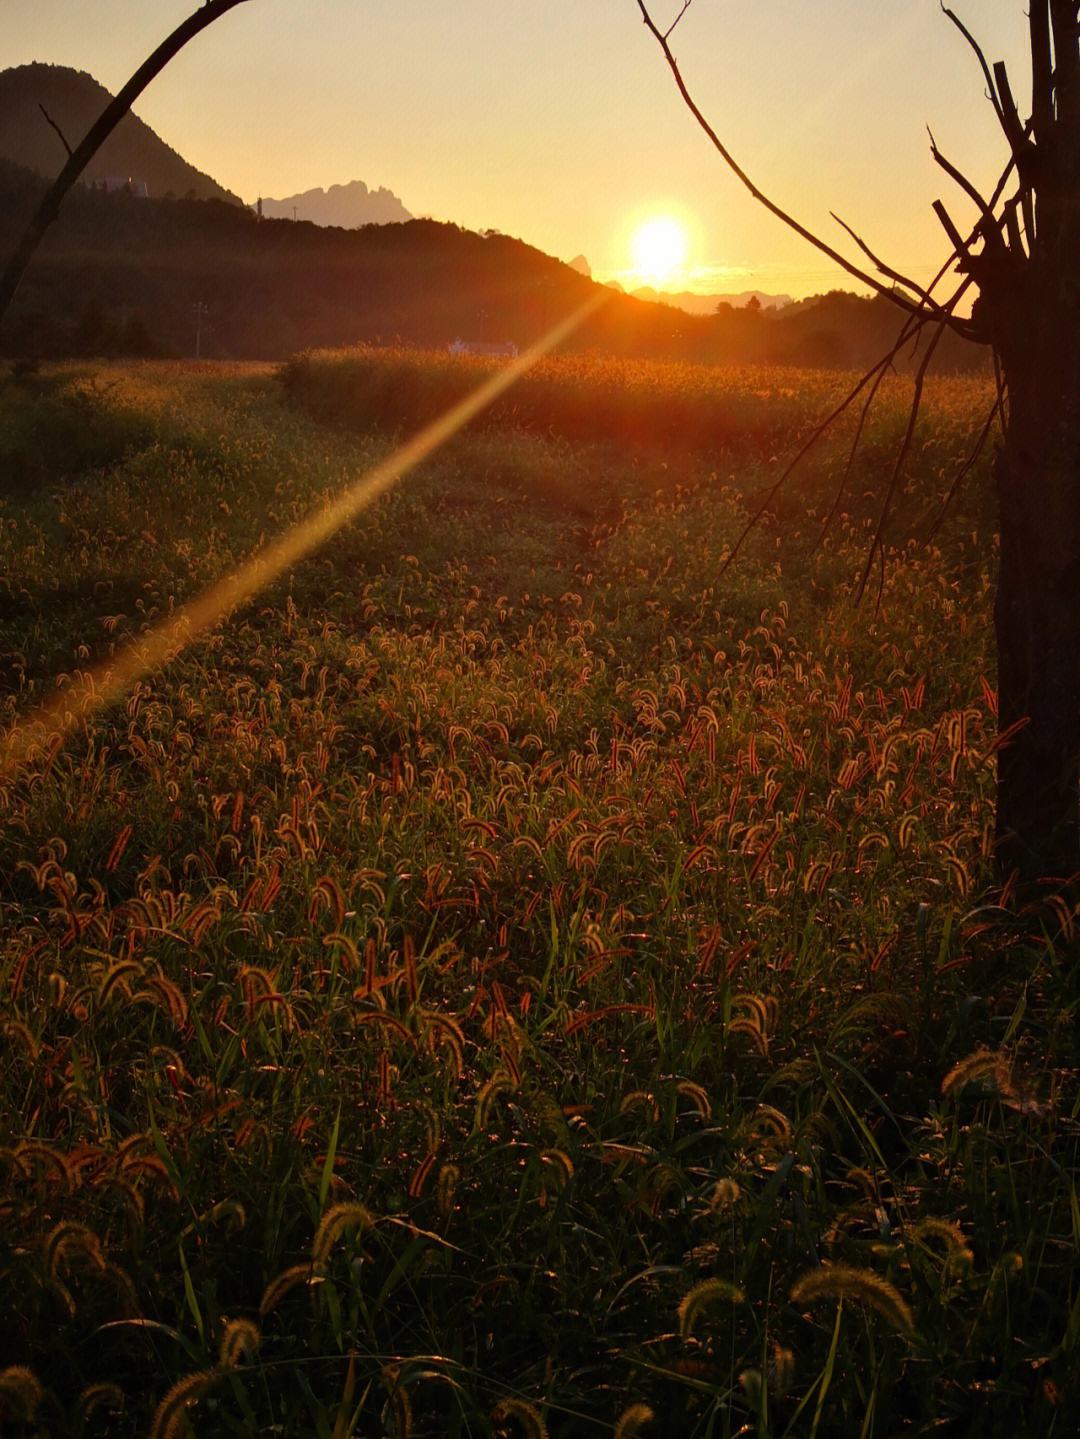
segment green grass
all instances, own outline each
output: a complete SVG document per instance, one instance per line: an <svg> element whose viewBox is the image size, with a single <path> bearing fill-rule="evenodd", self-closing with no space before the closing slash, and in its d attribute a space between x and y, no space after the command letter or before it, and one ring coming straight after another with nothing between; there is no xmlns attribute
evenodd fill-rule
<svg viewBox="0 0 1080 1439"><path fill-rule="evenodd" d="M904 542L935 508L984 396L974 384L934 390L878 607L851 601L905 392L891 388L831 541L814 547L844 456L838 445L807 470L722 580L718 564L776 463L749 443L700 458L490 424L460 439L283 579L0 791L0 1112L11 1142L0 1152L0 1365L27 1366L45 1393L15 1369L0 1377L5 1433L178 1435L184 1410L196 1435L252 1435L607 1435L633 1404L655 1412L643 1435L1069 1434L1077 1407L1080 1282L1073 914L998 910L989 891L994 725L989 616L993 555L979 475L934 548ZM390 435L329 428L286 404L267 371L115 366L0 393L0 454L26 455L72 403L93 406L88 441L0 499L0 693L6 725L139 634L388 452ZM777 426L793 434L838 382L805 375Z"/></svg>

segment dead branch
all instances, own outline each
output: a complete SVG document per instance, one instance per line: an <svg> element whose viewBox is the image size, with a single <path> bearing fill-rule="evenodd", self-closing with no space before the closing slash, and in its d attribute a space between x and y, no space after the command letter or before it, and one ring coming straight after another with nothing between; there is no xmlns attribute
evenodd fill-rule
<svg viewBox="0 0 1080 1439"><path fill-rule="evenodd" d="M879 365L878 370L861 410L846 463L831 507L824 521L815 546L815 551L822 545L840 509L862 440L862 436L881 384L891 365Z"/></svg>
<svg viewBox="0 0 1080 1439"><path fill-rule="evenodd" d="M830 215L845 231L882 274L907 288L925 303L932 308L935 304L928 290L889 265L875 253L856 231L835 212L830 211Z"/></svg>
<svg viewBox="0 0 1080 1439"><path fill-rule="evenodd" d="M1003 430L1005 421L1001 408L1000 398L995 395L995 400L970 452L959 468L935 518L928 529L923 544L928 545L942 526L948 511L960 490L964 481L976 464L984 449L992 430L995 418L1000 417L1000 422Z"/></svg>
<svg viewBox="0 0 1080 1439"><path fill-rule="evenodd" d="M656 41L671 72L679 93L690 112L723 161L748 192L771 213L807 242L853 277L909 314L920 315L924 312L924 302L915 302L895 289L883 284L839 252L786 211L763 192L733 157L692 97L667 38L653 20L646 0L636 0L644 24ZM966 338L976 338L964 323L935 304L930 311L932 316Z"/></svg>
<svg viewBox="0 0 1080 1439"><path fill-rule="evenodd" d="M72 154L72 149L63 131L56 121L52 118L48 111L43 104L39 102L38 108L46 121L58 136L70 160Z"/></svg>
<svg viewBox="0 0 1080 1439"><path fill-rule="evenodd" d="M880 549L882 562L884 566L884 534L895 498L902 490L905 465L912 446L920 412L926 377L930 363L946 328L945 322L937 321L935 332L916 372L914 391L904 436L894 464L863 572L856 590L856 604L861 603L876 554ZM879 602L882 589L879 585Z"/></svg>
<svg viewBox="0 0 1080 1439"><path fill-rule="evenodd" d="M115 98L111 99L78 146L70 154L66 163L42 200L0 277L0 324L3 320L20 282L44 235L57 217L60 205L98 150L146 87L193 38L229 11L247 0L206 0L205 4L177 27L134 73Z"/></svg>
<svg viewBox="0 0 1080 1439"><path fill-rule="evenodd" d="M1007 131L1006 122L989 64L981 47L967 27L959 18L954 11L942 3L941 8L945 15L959 31L975 54L982 70L987 86L988 97L1003 128Z"/></svg>
<svg viewBox="0 0 1080 1439"><path fill-rule="evenodd" d="M685 0L677 15L668 28L664 33L664 40L669 39L690 7L692 0Z"/></svg>
<svg viewBox="0 0 1080 1439"><path fill-rule="evenodd" d="M776 480L767 490L761 502L747 521L721 565L718 573L721 577L734 561L749 535L772 505L783 486L807 454L811 452L832 426L848 409L859 395L874 378L888 369L899 352L932 317L925 314L918 317L912 317L891 349L862 376L834 409L815 426Z"/></svg>
<svg viewBox="0 0 1080 1439"><path fill-rule="evenodd" d="M1000 232L989 204L982 196L972 182L951 162L942 153L938 147L932 131L928 128L932 156L935 161L968 197L980 212L983 220L982 232L985 236L988 245L1000 244Z"/></svg>
<svg viewBox="0 0 1080 1439"><path fill-rule="evenodd" d="M994 66L994 75L998 90L1001 109L1004 120L1005 132L1015 153L1019 153L1023 142L1023 129L1016 104L1013 97L1005 63L999 60Z"/></svg>

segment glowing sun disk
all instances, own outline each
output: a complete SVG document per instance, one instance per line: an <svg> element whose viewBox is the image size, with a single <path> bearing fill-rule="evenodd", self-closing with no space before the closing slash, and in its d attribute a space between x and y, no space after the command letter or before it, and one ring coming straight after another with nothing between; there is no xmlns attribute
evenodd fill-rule
<svg viewBox="0 0 1080 1439"><path fill-rule="evenodd" d="M636 228L631 241L631 252L634 268L640 275L653 282L662 282L667 280L686 263L689 246L686 230L678 220L668 216L658 216L645 221Z"/></svg>

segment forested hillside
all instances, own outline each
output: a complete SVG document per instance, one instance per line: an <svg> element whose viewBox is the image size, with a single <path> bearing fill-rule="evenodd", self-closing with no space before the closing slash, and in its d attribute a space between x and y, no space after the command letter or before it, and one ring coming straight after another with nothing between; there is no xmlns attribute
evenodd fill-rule
<svg viewBox="0 0 1080 1439"><path fill-rule="evenodd" d="M519 240L491 231L479 233L429 220L345 230L286 220L259 219L248 209L211 200L149 199L79 189L70 196L21 289L2 343L7 354L40 357L123 354L191 355L195 340L194 305L205 305L201 340L203 357L279 359L305 348L342 346L361 342L442 347L457 339L529 343L601 289L587 276ZM704 317L605 289L606 303L567 341L567 348L629 357L717 363L767 363L839 368L869 364L894 343L900 314L887 302L838 293L776 313L729 309ZM44 187L38 176L0 161L0 251L9 252ZM980 351L948 335L939 348L942 370L970 369L981 362Z"/></svg>

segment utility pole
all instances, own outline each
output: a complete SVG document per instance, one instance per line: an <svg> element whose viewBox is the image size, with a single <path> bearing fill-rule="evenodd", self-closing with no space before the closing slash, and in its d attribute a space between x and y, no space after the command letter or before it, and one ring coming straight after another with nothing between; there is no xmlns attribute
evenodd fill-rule
<svg viewBox="0 0 1080 1439"><path fill-rule="evenodd" d="M196 327L195 344L195 357L198 361L201 357L202 324L209 312L209 308L203 301L199 300L192 307L195 318Z"/></svg>

